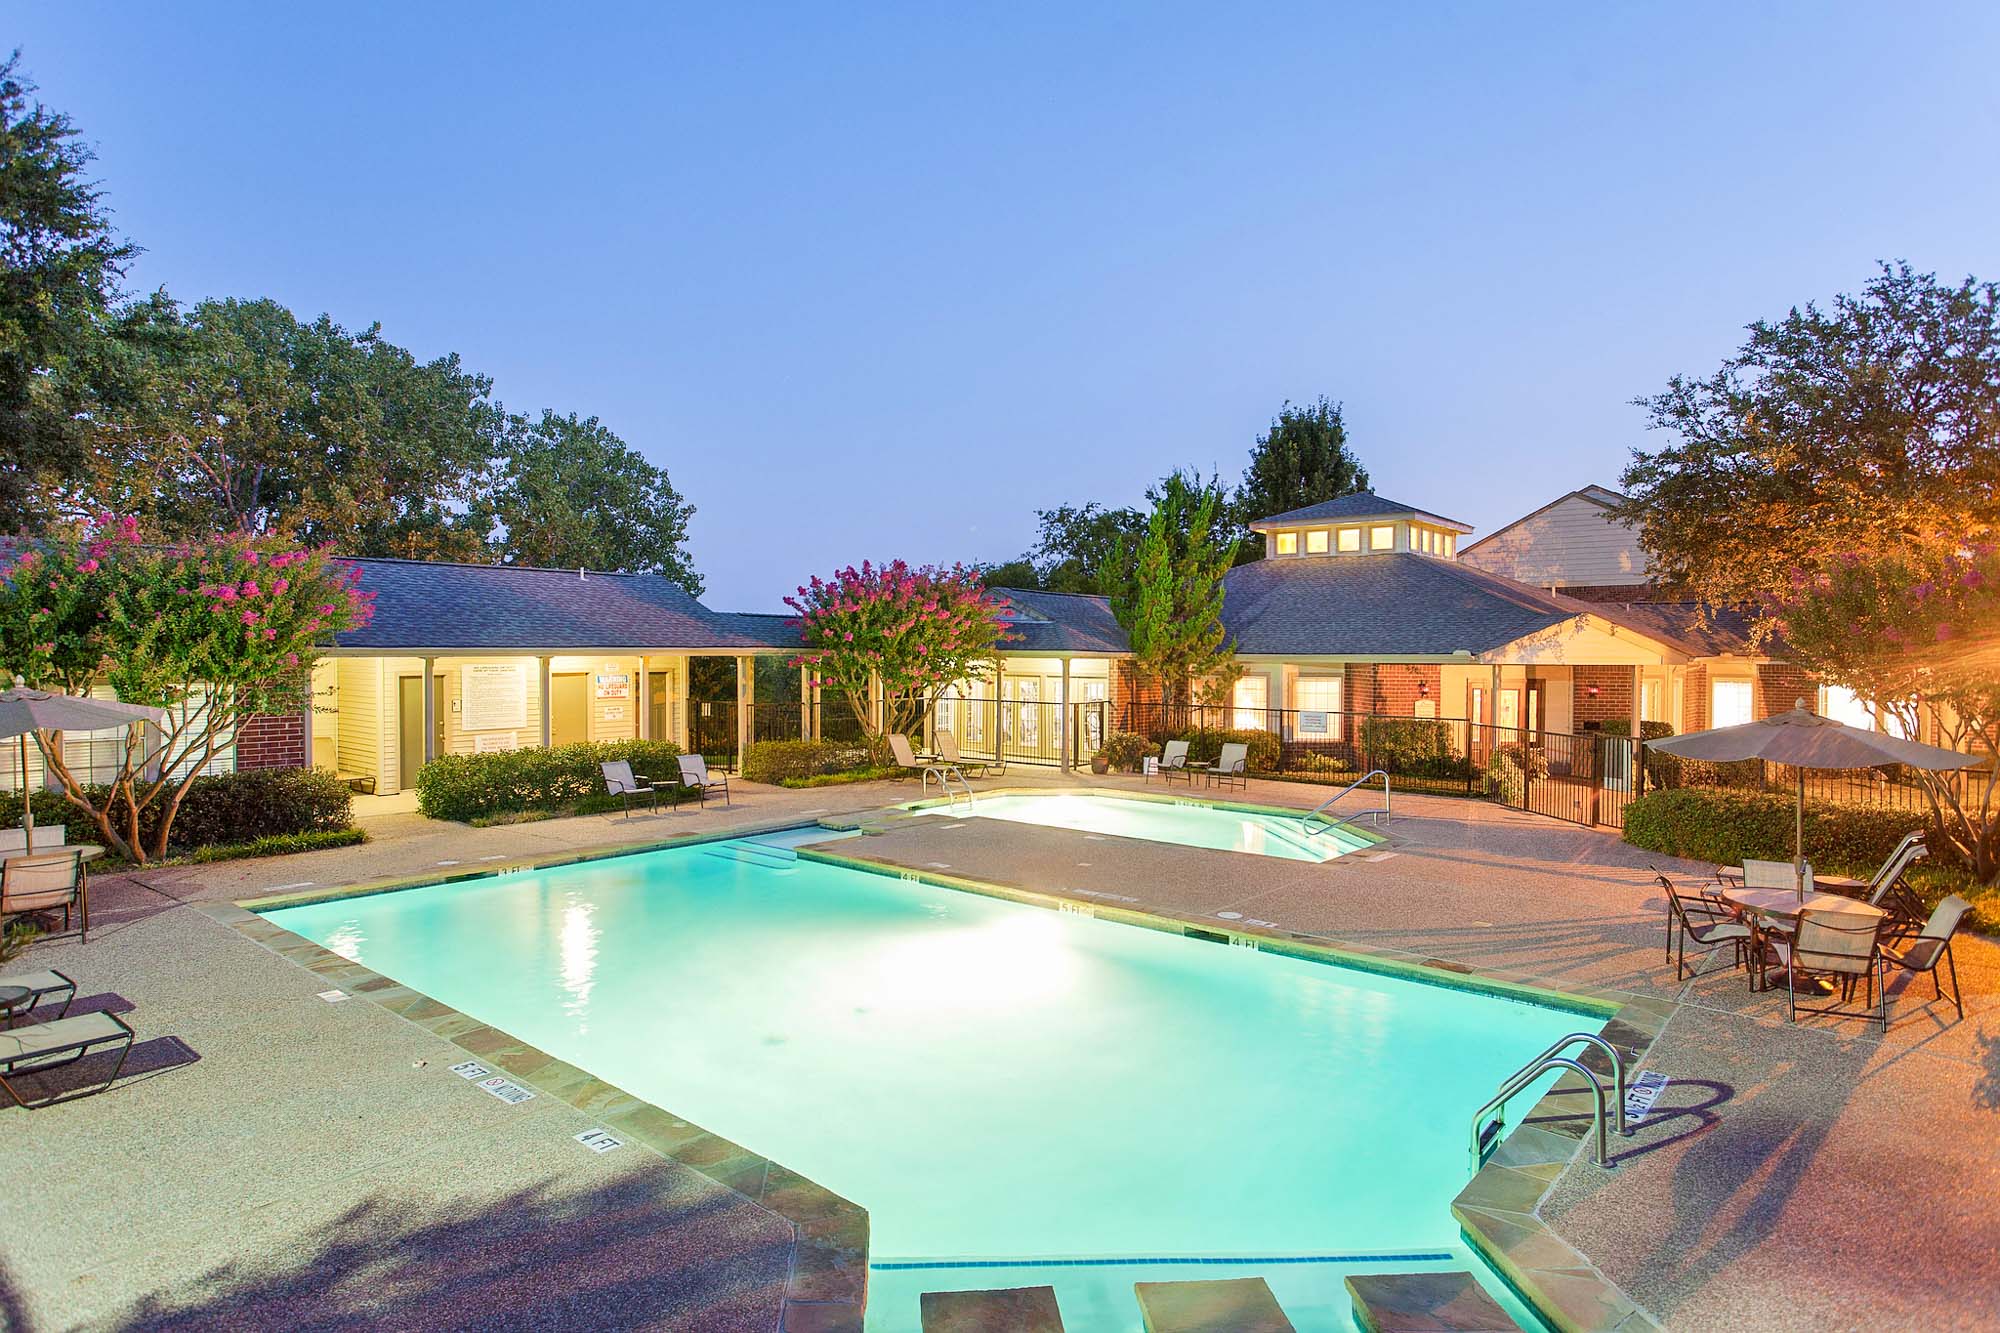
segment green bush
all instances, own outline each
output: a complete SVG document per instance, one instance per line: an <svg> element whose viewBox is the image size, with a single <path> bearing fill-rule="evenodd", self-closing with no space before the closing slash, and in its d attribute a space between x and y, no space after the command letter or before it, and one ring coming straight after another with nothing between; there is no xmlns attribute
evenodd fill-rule
<svg viewBox="0 0 2000 1333"><path fill-rule="evenodd" d="M866 746L853 742L818 740L780 740L754 743L749 747L742 766L742 776L748 781L778 785L869 766L871 754Z"/></svg>
<svg viewBox="0 0 2000 1333"><path fill-rule="evenodd" d="M196 778L183 798L170 831L170 853L181 854L207 846L246 843L260 838L345 829L352 826L351 796L346 786L330 771L304 768L252 770ZM55 792L37 793L34 810L38 826L64 825L70 843L96 843L102 838L95 824ZM22 801L19 792L0 792L0 823L17 827L22 821ZM149 843L158 827L159 807L150 805L141 815L141 838ZM90 788L91 799L102 808L112 795L108 788ZM114 812L126 809L120 800Z"/></svg>
<svg viewBox="0 0 2000 1333"><path fill-rule="evenodd" d="M1212 763L1217 761L1223 744L1242 744L1246 746L1246 765L1249 772L1272 772L1279 767L1282 747L1278 733L1261 729L1196 728L1182 731L1174 738L1189 741L1189 763Z"/></svg>
<svg viewBox="0 0 2000 1333"><path fill-rule="evenodd" d="M421 770L417 784L419 810L428 818L463 821L504 812L538 809L570 811L601 805L605 792L600 763L626 759L639 777L669 782L677 781L679 749L669 742L629 740L604 743L581 743L551 748L528 748L483 754L438 756Z"/></svg>
<svg viewBox="0 0 2000 1333"><path fill-rule="evenodd" d="M856 768L808 777L786 779L781 785L793 789L815 788L894 778L905 776L907 771L895 766L879 766L870 764Z"/></svg>
<svg viewBox="0 0 2000 1333"><path fill-rule="evenodd" d="M1680 788L1650 792L1627 805L1624 815L1624 840L1644 849L1716 864L1740 865L1744 858L1790 861L1794 845L1795 798L1777 794L1706 788ZM1906 834L1928 825L1925 813L1848 804L1808 804L1804 816L1803 849L1806 860L1827 873L1873 872Z"/></svg>
<svg viewBox="0 0 2000 1333"><path fill-rule="evenodd" d="M1113 768L1122 771L1135 771L1141 768L1145 758L1158 755L1161 748L1145 736L1137 733L1113 730L1106 738L1103 749Z"/></svg>
<svg viewBox="0 0 2000 1333"><path fill-rule="evenodd" d="M367 841L367 834L359 828L340 828L297 833L268 835L244 842L227 844L212 844L195 849L191 858L196 864L245 858L285 855L328 848L356 845Z"/></svg>
<svg viewBox="0 0 2000 1333"><path fill-rule="evenodd" d="M1496 746L1489 757L1487 769L1488 794L1506 804L1519 804L1524 798L1526 781L1547 777L1549 769L1544 750L1519 742L1511 742Z"/></svg>
<svg viewBox="0 0 2000 1333"><path fill-rule="evenodd" d="M1361 718L1359 739L1366 767L1380 768L1393 775L1438 778L1462 778L1470 774L1470 763L1455 752L1452 725L1442 720L1369 716Z"/></svg>

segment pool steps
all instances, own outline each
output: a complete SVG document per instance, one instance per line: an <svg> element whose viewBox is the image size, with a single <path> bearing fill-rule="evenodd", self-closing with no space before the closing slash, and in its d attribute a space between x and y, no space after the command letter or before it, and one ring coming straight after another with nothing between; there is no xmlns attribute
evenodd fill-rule
<svg viewBox="0 0 2000 1333"><path fill-rule="evenodd" d="M1467 1271L1348 1276L1345 1280L1357 1325L1367 1333L1517 1333L1518 1326Z"/></svg>
<svg viewBox="0 0 2000 1333"><path fill-rule="evenodd" d="M923 1333L997 1333L998 1329L1015 1333L1065 1333L1052 1286L1029 1287L975 1291L928 1292L921 1295L921 1318Z"/></svg>

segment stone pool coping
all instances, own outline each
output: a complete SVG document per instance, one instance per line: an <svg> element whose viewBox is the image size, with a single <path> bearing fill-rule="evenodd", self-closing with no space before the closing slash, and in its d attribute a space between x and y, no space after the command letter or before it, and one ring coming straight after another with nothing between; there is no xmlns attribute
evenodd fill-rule
<svg viewBox="0 0 2000 1333"><path fill-rule="evenodd" d="M867 1294L868 1224L866 1210L776 1163L265 919L259 911L484 879L806 827L816 822L831 832L867 830L868 818L801 822L796 816L723 831L702 831L489 865L213 904L195 904L196 909L296 963L452 1042L485 1062L601 1119L604 1124L783 1217L794 1226L797 1247L784 1298L783 1333L860 1333ZM1562 1333L1641 1333L1661 1326L1541 1220L1537 1210L1590 1132L1589 1116L1573 1109L1589 1089L1575 1073L1565 1073L1507 1135L1450 1206L1467 1240L1543 1319ZM1351 943L1337 944L1282 929L1205 922L873 861L821 847L795 846L798 858L1048 909L1427 984L1559 1008L1604 1021L1598 1033L1618 1049L1634 1075L1674 1009L1671 1002L1596 991L1563 991L1520 983L1464 965ZM1299 811L1246 802L1203 802L1221 808L1297 818ZM1183 799L1155 793L1121 793L1121 797L1167 802ZM899 815L943 802L921 801L890 808ZM1016 788L992 793L1049 794L1049 788ZM1591 1051L1582 1060L1596 1068L1602 1057ZM1055 790L1099 795L1085 787Z"/></svg>

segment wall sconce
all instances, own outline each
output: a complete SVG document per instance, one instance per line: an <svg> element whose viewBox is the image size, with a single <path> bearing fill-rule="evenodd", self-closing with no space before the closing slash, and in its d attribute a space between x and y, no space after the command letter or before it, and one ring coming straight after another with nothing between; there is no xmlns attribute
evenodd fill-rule
<svg viewBox="0 0 2000 1333"><path fill-rule="evenodd" d="M1586 693L1587 697L1594 699L1598 697L1599 693L1599 687L1593 684L1586 687Z"/></svg>
<svg viewBox="0 0 2000 1333"><path fill-rule="evenodd" d="M1427 698L1430 692L1427 680L1420 680L1418 693L1420 698Z"/></svg>

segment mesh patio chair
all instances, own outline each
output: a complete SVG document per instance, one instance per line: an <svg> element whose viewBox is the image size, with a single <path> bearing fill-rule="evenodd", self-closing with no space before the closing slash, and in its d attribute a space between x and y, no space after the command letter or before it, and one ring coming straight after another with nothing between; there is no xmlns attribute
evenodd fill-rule
<svg viewBox="0 0 2000 1333"><path fill-rule="evenodd" d="M1796 889L1798 877L1791 862L1762 860L1745 858L1742 867L1744 888L1763 888ZM1805 887L1808 893L1812 892L1811 866L1807 864L1804 868Z"/></svg>
<svg viewBox="0 0 2000 1333"><path fill-rule="evenodd" d="M58 849L66 845L67 830L65 825L59 823L52 825L38 825L34 830L35 851ZM0 828L0 855L13 855L27 850L27 833L24 827Z"/></svg>
<svg viewBox="0 0 2000 1333"><path fill-rule="evenodd" d="M1765 937L1769 956L1786 968L1789 1011L1794 1023L1800 1013L1858 1017L1874 1020L1885 1032L1887 1024L1885 960L1880 944L1883 919L1876 914L1836 910L1808 910L1801 913L1795 934L1788 938ZM1800 977L1820 978L1837 984L1841 1000L1830 1006L1805 1006L1797 1003ZM1865 983L1865 1009L1842 1008L1852 1000L1856 982Z"/></svg>
<svg viewBox="0 0 2000 1333"><path fill-rule="evenodd" d="M0 923L24 915L46 920L61 912L62 930L48 933L70 934L72 914L76 917L79 942L87 942L88 920L87 882L83 873L80 848L71 848L42 853L8 855L0 872Z"/></svg>
<svg viewBox="0 0 2000 1333"><path fill-rule="evenodd" d="M1156 769L1164 780L1171 781L1176 775L1192 784L1192 772L1188 763L1189 742L1185 740L1166 741Z"/></svg>
<svg viewBox="0 0 2000 1333"><path fill-rule="evenodd" d="M634 798L649 802L654 811L658 810L659 800L664 791L650 780L635 776L629 761L604 761L600 766L608 794L622 797L626 818L630 815Z"/></svg>
<svg viewBox="0 0 2000 1333"><path fill-rule="evenodd" d="M1928 855L1923 833L1919 831L1906 836L1872 879L1865 900L1889 913L1888 936L1894 940L1906 940L1921 934L1929 919L1921 900L1906 882L1904 876L1911 865Z"/></svg>
<svg viewBox="0 0 2000 1333"><path fill-rule="evenodd" d="M1698 974L1699 958L1694 973L1688 972L1685 957L1687 943L1691 940L1707 955L1726 947L1733 949L1735 965L1749 967L1753 928L1721 904L1704 896L1692 896L1681 893L1664 874L1655 873L1668 902L1666 959L1675 962L1677 981L1688 975Z"/></svg>
<svg viewBox="0 0 2000 1333"><path fill-rule="evenodd" d="M1222 745L1218 757L1213 764L1197 767L1206 772L1212 783L1218 785L1233 785L1247 790L1247 744L1232 743Z"/></svg>
<svg viewBox="0 0 2000 1333"><path fill-rule="evenodd" d="M698 754L682 754L677 757L680 791L695 793L704 808L707 795L712 791L720 791L726 805L731 804L727 775L710 775L703 756Z"/></svg>
<svg viewBox="0 0 2000 1333"><path fill-rule="evenodd" d="M1964 918L1971 911L1971 903L1955 893L1945 898L1931 915L1919 934L1905 943L1887 944L1882 951L1886 962L1913 974L1928 972L1932 977L1936 998L1943 999L1938 967L1942 961L1953 984L1953 1002L1959 1018L1964 1018L1962 999L1952 954L1952 939Z"/></svg>

